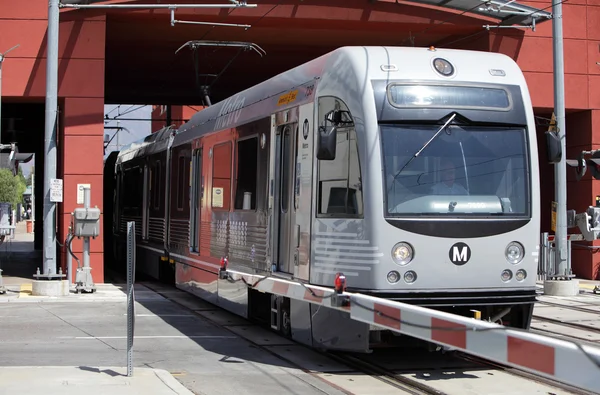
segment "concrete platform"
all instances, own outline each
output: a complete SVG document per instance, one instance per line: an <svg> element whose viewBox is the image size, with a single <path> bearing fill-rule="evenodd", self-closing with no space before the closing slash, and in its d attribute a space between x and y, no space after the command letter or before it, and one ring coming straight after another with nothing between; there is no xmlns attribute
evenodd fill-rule
<svg viewBox="0 0 600 395"><path fill-rule="evenodd" d="M50 394L73 395L94 395L98 394L125 395L137 394L142 395L152 394L157 395L193 395L193 393L180 383L168 372L161 369L135 368L132 377L127 377L127 369L119 367L90 367L86 366L68 367L24 367L0 367L0 395L20 393L31 395L46 395Z"/></svg>

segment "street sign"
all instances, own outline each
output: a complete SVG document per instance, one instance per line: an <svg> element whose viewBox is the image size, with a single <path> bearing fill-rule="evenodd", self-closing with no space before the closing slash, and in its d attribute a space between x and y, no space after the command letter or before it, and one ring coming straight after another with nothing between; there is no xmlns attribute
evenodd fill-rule
<svg viewBox="0 0 600 395"><path fill-rule="evenodd" d="M61 179L51 179L50 182L50 201L53 202L63 202L63 180Z"/></svg>

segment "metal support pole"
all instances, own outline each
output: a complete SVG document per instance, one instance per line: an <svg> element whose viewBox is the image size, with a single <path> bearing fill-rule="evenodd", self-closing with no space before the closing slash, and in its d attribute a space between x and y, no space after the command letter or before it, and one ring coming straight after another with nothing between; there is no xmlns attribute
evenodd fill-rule
<svg viewBox="0 0 600 395"><path fill-rule="evenodd" d="M563 42L562 9L562 5L560 0L553 0L553 15L552 26L553 30L554 96L554 103L557 126L563 154L559 163L555 164L555 191L557 206L556 218L555 249L555 260L557 271L555 274L560 279L569 279L570 269L568 266L567 233L567 194L566 189L567 185L566 166L566 138L564 90L564 65Z"/></svg>
<svg viewBox="0 0 600 395"><path fill-rule="evenodd" d="M56 205L50 199L51 179L56 179L56 168L57 160L56 156L57 112L58 70L59 18L59 0L49 0L47 39L47 60L46 83L45 122L44 153L44 193L43 234L44 238L43 273L51 276L56 273L56 250L55 215Z"/></svg>
<svg viewBox="0 0 600 395"><path fill-rule="evenodd" d="M75 237L71 235L72 229L70 225L69 230L69 234L68 234L65 247L66 247L67 265L67 275L69 290L70 290L73 285L73 277L72 262L72 258L70 246L71 240Z"/></svg>
<svg viewBox="0 0 600 395"><path fill-rule="evenodd" d="M91 270L90 263L90 237L83 237L83 244L82 249L83 259L83 268L85 272ZM90 188L84 186L84 207L86 210L90 208L91 195Z"/></svg>

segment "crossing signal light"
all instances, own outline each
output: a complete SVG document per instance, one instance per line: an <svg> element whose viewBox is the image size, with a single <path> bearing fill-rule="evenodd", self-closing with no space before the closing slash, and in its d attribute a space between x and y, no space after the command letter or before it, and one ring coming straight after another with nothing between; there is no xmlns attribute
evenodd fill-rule
<svg viewBox="0 0 600 395"><path fill-rule="evenodd" d="M34 153L19 153L18 149L15 143L10 144L0 144L0 168L5 168L10 170L15 177L18 173L20 163L26 163L30 161L33 157Z"/></svg>

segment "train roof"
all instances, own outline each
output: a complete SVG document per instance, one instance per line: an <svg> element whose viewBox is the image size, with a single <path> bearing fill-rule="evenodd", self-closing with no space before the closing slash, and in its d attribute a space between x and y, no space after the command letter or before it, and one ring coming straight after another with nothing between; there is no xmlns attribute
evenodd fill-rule
<svg viewBox="0 0 600 395"><path fill-rule="evenodd" d="M177 129L175 129L170 125L159 130L129 144L124 146L120 151L118 156L117 163L122 162L137 156L137 153L149 153L166 148L171 137L177 133Z"/></svg>
<svg viewBox="0 0 600 395"><path fill-rule="evenodd" d="M382 65L390 63L390 57L402 59L416 59L424 56L431 57L430 48L421 47L396 47L373 46L369 47L342 47L273 77L198 112L177 130L167 127L125 147L121 152L119 161L127 160L137 156L166 149L166 142L172 137L174 146L186 143L213 131L230 128L269 116L273 113L314 100L306 92L314 92L319 83L328 72L336 73L341 62L356 70L365 70L369 73L381 74L382 70L378 67L368 67L372 65ZM521 71L512 58L500 53L466 50L444 49L435 49L440 56L451 56L455 62L461 62L464 69L478 67L484 61L500 68L510 68ZM369 58L369 66L365 67L364 62L365 56ZM405 75L399 74L404 78L413 78ZM470 70L465 70L468 75Z"/></svg>
<svg viewBox="0 0 600 395"><path fill-rule="evenodd" d="M380 65L391 63L390 57L404 59L431 58L431 49L423 47L395 47L373 46L369 47L342 47L273 77L198 112L186 123L180 127L179 132L173 142L174 147L214 131L233 127L269 116L273 113L303 104L313 99L305 96L309 85L323 84L330 71L338 78L337 69L341 64L348 65L355 70L366 70L368 74L381 73ZM441 49L434 49L441 56L452 56L453 60L463 64L463 69L470 67L478 67L485 59L488 64L520 71L516 63L512 58L500 53L467 50ZM405 75L399 74L399 78L413 78ZM369 58L368 65L364 64L365 56ZM485 72L490 77L487 68Z"/></svg>

